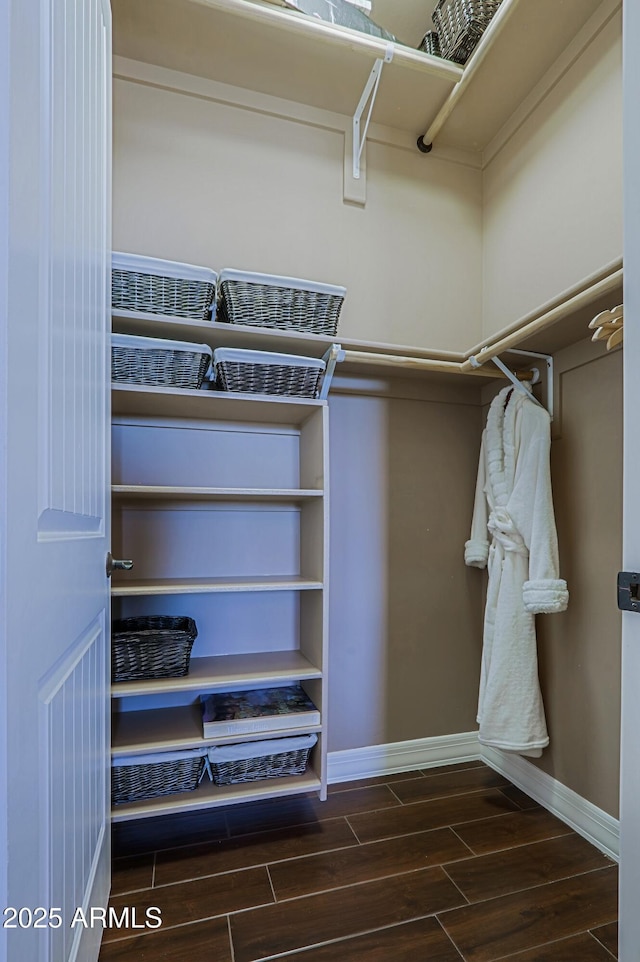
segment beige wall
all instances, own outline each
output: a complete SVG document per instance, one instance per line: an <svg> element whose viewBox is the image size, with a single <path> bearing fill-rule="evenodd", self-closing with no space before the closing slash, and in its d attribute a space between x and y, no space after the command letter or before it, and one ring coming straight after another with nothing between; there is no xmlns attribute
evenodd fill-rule
<svg viewBox="0 0 640 962"><path fill-rule="evenodd" d="M540 672L551 742L538 764L547 773L616 818L618 814L621 618L616 603L616 577L622 558L622 351L603 355L603 349L587 340L556 355L559 378L559 412L555 422L552 449L552 476L562 575L568 582L571 601L565 614L538 617Z"/></svg>
<svg viewBox="0 0 640 962"><path fill-rule="evenodd" d="M621 14L614 16L484 170L483 323L485 336L504 328L622 255Z"/></svg>
<svg viewBox="0 0 640 962"><path fill-rule="evenodd" d="M478 169L423 156L417 151L372 142L368 147L367 203L365 209L343 203L343 132L119 79L114 86L114 248L219 268L228 267L315 279L348 287L339 333L344 337L462 351L480 337L481 237L481 175Z"/></svg>
<svg viewBox="0 0 640 962"><path fill-rule="evenodd" d="M330 714L329 751L334 751L475 730L482 631L482 579L464 565L464 543L469 534L482 423L476 390L431 394L432 400L413 400L400 380L392 387L393 398L336 393L330 398L331 476Z"/></svg>

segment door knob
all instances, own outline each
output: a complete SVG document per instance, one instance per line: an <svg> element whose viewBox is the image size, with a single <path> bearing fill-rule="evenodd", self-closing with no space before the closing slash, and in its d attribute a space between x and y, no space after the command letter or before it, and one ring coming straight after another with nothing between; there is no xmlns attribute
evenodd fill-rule
<svg viewBox="0 0 640 962"><path fill-rule="evenodd" d="M110 551L108 552L106 562L106 569L107 577L111 577L113 570L131 570L133 567L133 560L114 559Z"/></svg>

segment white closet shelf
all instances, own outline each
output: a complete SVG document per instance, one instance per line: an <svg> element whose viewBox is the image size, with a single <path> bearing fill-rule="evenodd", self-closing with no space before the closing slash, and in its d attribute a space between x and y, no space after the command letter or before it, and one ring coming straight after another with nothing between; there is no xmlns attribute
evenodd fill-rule
<svg viewBox="0 0 640 962"><path fill-rule="evenodd" d="M300 735L323 730L319 724L301 728L284 728L267 732L249 734L245 733L222 737L204 738L202 730L202 715L199 703L188 706L120 712L114 716L112 728L112 758L132 754L206 747L210 745L260 741L265 739Z"/></svg>
<svg viewBox="0 0 640 962"><path fill-rule="evenodd" d="M115 54L352 117L374 61L385 57L386 41L269 4L243 0L112 0ZM482 150L597 10L602 0L503 0L514 8L488 49L486 56L442 129L439 142L472 150ZM424 133L463 74L460 66L396 42L392 62L385 64L372 118L374 122L410 132L414 138ZM392 9L383 25L394 33ZM428 5L424 17L424 32L431 27Z"/></svg>
<svg viewBox="0 0 640 962"><path fill-rule="evenodd" d="M387 41L272 5L240 0L116 0L112 3L114 27L114 54L158 65L349 116L353 114L375 60L385 58ZM386 125L416 132L434 114L463 73L460 66L401 44L393 44L393 60L385 65L375 107L374 120ZM430 26L425 13L425 30Z"/></svg>
<svg viewBox="0 0 640 962"><path fill-rule="evenodd" d="M111 597L126 597L160 595L205 594L216 592L253 592L319 590L323 588L323 582L296 576L258 576L231 578L225 577L140 580L133 579L112 584Z"/></svg>
<svg viewBox="0 0 640 962"><path fill-rule="evenodd" d="M182 486L136 485L113 484L112 495L119 500L134 501L199 501L287 503L293 503L316 499L323 496L322 489L265 489L190 487Z"/></svg>
<svg viewBox="0 0 640 962"><path fill-rule="evenodd" d="M112 808L112 821L123 821L146 816L193 811L200 809L224 805L239 801L250 801L320 791L321 781L312 768L308 768L303 775L286 776L233 785L218 786L206 779L195 791L119 805Z"/></svg>
<svg viewBox="0 0 640 962"><path fill-rule="evenodd" d="M112 387L112 415L192 418L197 419L215 419L220 421L266 423L286 425L300 425L318 408L326 405L326 401L311 399L242 394L228 394L203 390L197 391L114 383Z"/></svg>
<svg viewBox="0 0 640 962"><path fill-rule="evenodd" d="M251 350L265 350L278 353L297 354L320 358L333 343L338 343L346 350L403 356L407 355L446 360L461 360L465 357L461 352L434 351L412 345L401 345L343 337L340 332L333 336L312 334L301 331L290 331L217 322L186 320L182 318L137 312L118 311L113 313L113 329L115 333L122 333L205 343L213 349L220 347L233 347Z"/></svg>
<svg viewBox="0 0 640 962"><path fill-rule="evenodd" d="M299 681L322 678L323 672L311 663L298 649L290 650L230 654L192 658L188 675L177 678L164 678L118 682L112 684L112 697L123 697L183 691L233 690L242 686L263 687L283 683L291 684Z"/></svg>

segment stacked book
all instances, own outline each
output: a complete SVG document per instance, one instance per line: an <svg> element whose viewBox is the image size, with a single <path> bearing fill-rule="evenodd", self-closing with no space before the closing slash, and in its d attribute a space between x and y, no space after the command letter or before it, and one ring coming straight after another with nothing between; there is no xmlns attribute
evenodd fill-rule
<svg viewBox="0 0 640 962"><path fill-rule="evenodd" d="M201 696L203 720L203 734L205 738L266 732L295 728L306 729L320 724L320 712L299 684L290 686L217 693Z"/></svg>

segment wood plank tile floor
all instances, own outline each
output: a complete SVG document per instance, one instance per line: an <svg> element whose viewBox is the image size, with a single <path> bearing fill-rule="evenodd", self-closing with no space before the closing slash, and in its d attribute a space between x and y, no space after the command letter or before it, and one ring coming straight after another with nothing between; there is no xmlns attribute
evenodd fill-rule
<svg viewBox="0 0 640 962"><path fill-rule="evenodd" d="M470 763L331 786L328 801L302 796L114 825L113 917L130 924L105 929L99 962L252 962L280 958L288 962L610 962L617 957L617 868L612 861L481 762ZM146 928L146 910L153 906L161 911L162 927Z"/></svg>

